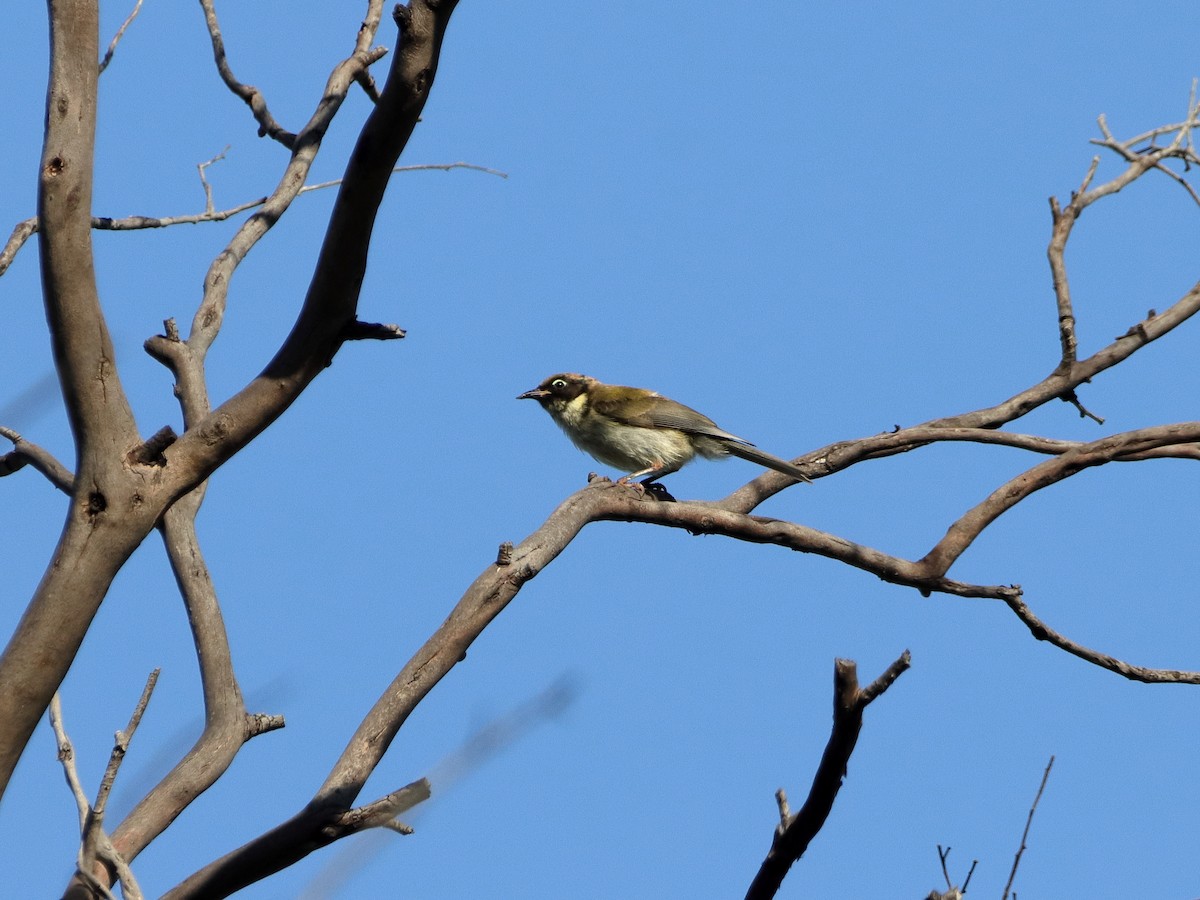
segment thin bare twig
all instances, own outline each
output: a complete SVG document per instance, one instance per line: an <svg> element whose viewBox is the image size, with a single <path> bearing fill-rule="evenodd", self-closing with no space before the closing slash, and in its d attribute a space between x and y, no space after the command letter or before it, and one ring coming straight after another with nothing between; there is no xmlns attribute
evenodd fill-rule
<svg viewBox="0 0 1200 900"><path fill-rule="evenodd" d="M1007 900L1023 854L1027 847L1027 840L1033 818L1047 782L1055 758L1052 754L1044 771L1039 788L1029 811L1019 847L1015 855L1014 861L1001 900Z"/></svg>
<svg viewBox="0 0 1200 900"><path fill-rule="evenodd" d="M118 44L140 11L143 0L136 0L133 10L128 15L112 39L103 58L99 64L99 72L103 73L111 61L113 57Z"/></svg>
<svg viewBox="0 0 1200 900"><path fill-rule="evenodd" d="M944 851L940 843L937 847L941 867L947 887L953 890L954 886L948 873L947 861L951 848L947 846Z"/></svg>
<svg viewBox="0 0 1200 900"><path fill-rule="evenodd" d="M951 850L948 846L944 848L939 844L937 848L941 868L947 887L946 892L940 892L936 890L931 891L926 900L960 900L967 890L971 879L978 863L977 859L973 860L967 876L961 887L956 886L949 875L947 863Z"/></svg>
<svg viewBox="0 0 1200 900"><path fill-rule="evenodd" d="M230 148L230 145L226 145L222 151L208 160L198 164L197 167L205 198L205 215L212 215L215 211L212 188L206 177L206 169L217 162L225 159L226 155Z"/></svg>
<svg viewBox="0 0 1200 900"><path fill-rule="evenodd" d="M116 743L94 805L89 803L78 776L74 760L74 750L63 723L61 701L56 691L49 708L50 723L55 734L58 747L58 758L63 765L68 784L76 801L79 816L81 838L77 856L76 878L80 880L93 892L111 900L113 896L104 880L104 867L111 868L122 885L126 900L142 900L143 896L137 881L123 856L117 851L103 827L104 809L118 768L147 703L160 670L155 670L151 675L125 732L117 732Z"/></svg>
<svg viewBox="0 0 1200 900"><path fill-rule="evenodd" d="M49 721L56 738L58 759L62 765L68 786L76 803L79 822L80 833L82 834L91 810L90 802L79 778L75 758L73 745L66 731L63 720L60 694L56 690L49 708Z"/></svg>
<svg viewBox="0 0 1200 900"><path fill-rule="evenodd" d="M204 212L160 217L138 215L121 217L92 217L92 227L97 230L110 231L129 231L162 228L185 224L198 224L224 221L237 215L260 207L269 202L270 197L261 197L221 210L212 209L211 186L206 182L202 171L201 175L206 197L206 208ZM0 251L0 275L4 274L21 248L38 230L37 217L31 217L16 224L5 245ZM392 169L393 173L424 171L450 171L456 169L472 170L506 179L510 176L502 170L465 162L454 162L441 164L420 164L397 166ZM341 185L342 178L304 186L297 191L297 196ZM224 152L206 162L198 164L201 169L224 157Z"/></svg>
<svg viewBox="0 0 1200 900"><path fill-rule="evenodd" d="M1046 625L1032 612L1019 595L1011 595L1002 599L1030 631L1036 639L1045 641L1085 661L1134 681L1152 683L1200 684L1200 672L1181 670L1150 668L1132 664L1092 649L1070 639Z"/></svg>

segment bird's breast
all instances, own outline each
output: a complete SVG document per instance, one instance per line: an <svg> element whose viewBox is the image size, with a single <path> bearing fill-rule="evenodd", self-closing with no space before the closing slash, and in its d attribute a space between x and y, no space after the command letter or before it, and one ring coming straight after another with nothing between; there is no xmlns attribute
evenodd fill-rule
<svg viewBox="0 0 1200 900"><path fill-rule="evenodd" d="M591 408L586 396L582 395L548 411L576 446L600 462L624 471L637 471L659 463L675 468L691 460L695 453L690 438L679 430L667 428L647 428L625 424L596 412Z"/></svg>

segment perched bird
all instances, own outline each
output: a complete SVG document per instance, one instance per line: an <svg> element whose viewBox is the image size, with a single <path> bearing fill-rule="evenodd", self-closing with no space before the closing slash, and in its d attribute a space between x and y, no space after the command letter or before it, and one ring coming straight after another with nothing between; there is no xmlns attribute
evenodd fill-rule
<svg viewBox="0 0 1200 900"><path fill-rule="evenodd" d="M621 481L646 476L645 485L676 471L698 455L712 459L734 455L806 482L811 481L799 467L760 450L745 440L719 428L711 419L684 405L646 389L606 384L582 374L562 373L548 377L536 388L519 395L517 399L536 399L576 446L602 463L629 473Z"/></svg>

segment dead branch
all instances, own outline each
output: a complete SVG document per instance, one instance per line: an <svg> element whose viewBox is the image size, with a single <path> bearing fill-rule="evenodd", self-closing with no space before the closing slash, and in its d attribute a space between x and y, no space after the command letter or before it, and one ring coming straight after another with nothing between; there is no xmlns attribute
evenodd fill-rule
<svg viewBox="0 0 1200 900"><path fill-rule="evenodd" d="M785 796L780 791L780 823L776 828L770 849L746 894L747 900L771 900L777 893L789 869L803 854L811 841L825 824L841 786L861 729L863 712L867 705L884 692L910 666L911 654L906 650L884 673L865 689L859 690L855 661L843 659L836 660L834 678L834 722L832 731L805 802L796 814L788 814Z"/></svg>
<svg viewBox="0 0 1200 900"><path fill-rule="evenodd" d="M272 198L262 197L220 210L213 209L211 186L202 178L206 201L205 212L156 217L141 215L118 217L92 217L92 229L104 231L132 231L164 228L187 224L199 224L220 222L265 205ZM34 216L17 223L4 247L0 251L0 277L4 274L21 248L38 230L38 219ZM393 167L392 173L427 171L449 171L460 169L479 172L507 179L509 174L497 169L461 161L449 163L403 165ZM341 185L343 178L302 186L296 196ZM198 168L207 166L223 156L224 151L216 157L198 165Z"/></svg>
<svg viewBox="0 0 1200 900"><path fill-rule="evenodd" d="M74 475L45 449L24 439L21 435L11 428L0 426L0 435L13 443L15 449L0 457L0 477L14 473L28 464L45 476L54 486L69 496L73 491Z"/></svg>
<svg viewBox="0 0 1200 900"><path fill-rule="evenodd" d="M121 883L127 900L141 900L142 894L125 857L116 849L103 827L108 798L118 771L151 697L160 672L157 668L151 673L125 730L117 732L106 770L100 784L94 804L88 804L74 771L73 758L74 754L61 720L61 707L56 694L51 706L51 721L59 746L59 758L63 763L81 816L81 841L74 883L66 893L67 898L89 897L96 893L104 897L111 897L108 887L114 874Z"/></svg>
<svg viewBox="0 0 1200 900"><path fill-rule="evenodd" d="M1014 861L1002 896L1002 900L1007 900L1023 854L1027 847L1027 840L1033 817L1045 788L1055 757L1051 756L1043 774L1039 787L1029 811L1019 847L1015 855Z"/></svg>
<svg viewBox="0 0 1200 900"><path fill-rule="evenodd" d="M117 46L127 30L139 13L142 5L143 0L136 0L133 8L117 31L109 44L105 54L99 64L99 73L103 73L110 63L114 55Z"/></svg>
<svg viewBox="0 0 1200 900"><path fill-rule="evenodd" d="M228 60L213 0L201 0L214 58L221 79L232 93L242 99L250 109L259 126L259 137L267 136L291 150L296 146L297 135L285 129L274 119L267 106L265 99L257 88L240 82L234 74Z"/></svg>

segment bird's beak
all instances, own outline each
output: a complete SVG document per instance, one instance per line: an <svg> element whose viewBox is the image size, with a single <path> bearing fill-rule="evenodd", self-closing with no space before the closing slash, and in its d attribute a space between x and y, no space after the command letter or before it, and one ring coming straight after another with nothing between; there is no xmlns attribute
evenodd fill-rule
<svg viewBox="0 0 1200 900"><path fill-rule="evenodd" d="M525 392L517 396L516 399L531 399L540 400L550 395L549 391L540 388Z"/></svg>

